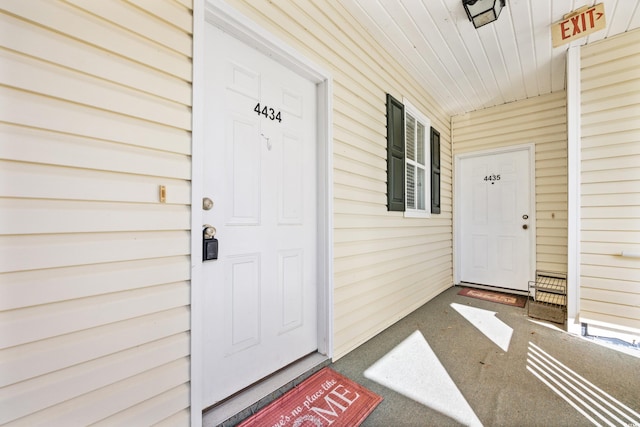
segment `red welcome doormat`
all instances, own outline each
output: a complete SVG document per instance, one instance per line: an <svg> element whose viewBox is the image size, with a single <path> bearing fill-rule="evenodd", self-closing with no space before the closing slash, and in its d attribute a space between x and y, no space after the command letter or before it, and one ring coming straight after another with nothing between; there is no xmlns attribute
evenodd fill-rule
<svg viewBox="0 0 640 427"><path fill-rule="evenodd" d="M238 427L321 427L325 426L338 427L354 427L360 425L383 399L369 390L328 368L324 368L284 395L238 425Z"/></svg>
<svg viewBox="0 0 640 427"><path fill-rule="evenodd" d="M527 298L526 296L509 294L479 289L467 288L463 288L457 295L461 295L484 300L523 308L526 304Z"/></svg>

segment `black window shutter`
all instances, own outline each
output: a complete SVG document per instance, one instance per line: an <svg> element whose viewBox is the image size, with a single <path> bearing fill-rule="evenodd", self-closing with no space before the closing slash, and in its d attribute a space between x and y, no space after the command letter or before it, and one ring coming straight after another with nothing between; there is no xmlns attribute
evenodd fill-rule
<svg viewBox="0 0 640 427"><path fill-rule="evenodd" d="M440 160L440 133L432 127L430 132L431 158L431 213L437 214L441 213L441 200L440 193L441 183Z"/></svg>
<svg viewBox="0 0 640 427"><path fill-rule="evenodd" d="M405 211L405 138L404 115L404 105L387 93L386 105L387 111L387 203L388 211Z"/></svg>

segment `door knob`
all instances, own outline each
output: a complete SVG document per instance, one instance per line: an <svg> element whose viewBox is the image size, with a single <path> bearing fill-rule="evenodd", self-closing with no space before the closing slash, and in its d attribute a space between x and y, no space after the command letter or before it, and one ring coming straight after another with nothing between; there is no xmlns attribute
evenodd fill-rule
<svg viewBox="0 0 640 427"><path fill-rule="evenodd" d="M527 228L528 230L528 225L527 224L523 224L522 227L522 228L526 230Z"/></svg>

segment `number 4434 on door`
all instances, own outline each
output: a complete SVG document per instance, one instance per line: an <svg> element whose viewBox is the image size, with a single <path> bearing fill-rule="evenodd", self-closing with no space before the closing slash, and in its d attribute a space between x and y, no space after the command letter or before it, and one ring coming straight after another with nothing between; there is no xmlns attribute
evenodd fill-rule
<svg viewBox="0 0 640 427"><path fill-rule="evenodd" d="M258 115L262 115L266 118L273 120L277 120L278 122L282 122L281 111L277 111L272 108L262 104L262 109L260 103L257 103L254 110Z"/></svg>

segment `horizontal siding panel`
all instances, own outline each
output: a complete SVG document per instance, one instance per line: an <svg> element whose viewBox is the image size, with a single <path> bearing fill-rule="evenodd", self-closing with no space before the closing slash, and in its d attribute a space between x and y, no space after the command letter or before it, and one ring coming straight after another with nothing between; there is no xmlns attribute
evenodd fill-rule
<svg viewBox="0 0 640 427"><path fill-rule="evenodd" d="M140 9L132 6L124 2L113 2L113 4L107 4L103 2L97 2L90 0L64 0L67 2L83 10L110 22L115 25L123 27L129 31L168 48L188 57L191 55L192 47L192 40L190 34L191 29L190 26L182 31L175 27L170 26L163 22L157 19L152 15L145 13ZM188 13L187 9L174 8L174 12L181 10Z"/></svg>
<svg viewBox="0 0 640 427"><path fill-rule="evenodd" d="M607 219L583 219L581 222L581 226L582 230L596 231L600 230L605 231L640 231L640 221L636 218L627 218L625 219L613 218Z"/></svg>
<svg viewBox="0 0 640 427"><path fill-rule="evenodd" d="M369 178L373 178L386 183L386 173L378 167L358 161L340 156L341 155L334 155L333 164L335 169L343 171L350 174L358 175Z"/></svg>
<svg viewBox="0 0 640 427"><path fill-rule="evenodd" d="M395 292L393 288L386 285L391 280L399 275L409 278L412 277L420 277L424 271L429 270L434 275L445 272L434 270L434 267L442 263L443 259L436 258L425 262L423 265L413 263L410 267L384 273L384 275L372 278L368 278L363 282L355 282L349 286L342 288L336 294L336 302L345 309L335 312L336 318L342 318L350 316L354 312L367 310L367 308L377 300L391 298ZM361 295L364 288L369 290L366 295Z"/></svg>
<svg viewBox="0 0 640 427"><path fill-rule="evenodd" d="M620 160L624 160L624 157L640 155L640 144L636 141L630 143L612 144L613 143L603 144L601 142L592 147L582 147L581 156L581 160L584 162L597 159L615 158Z"/></svg>
<svg viewBox="0 0 640 427"><path fill-rule="evenodd" d="M586 74L583 68L582 90L587 91L612 85L612 77L616 79L619 82L631 82L640 80L640 69L637 65L635 66L631 65L631 66L622 70L618 70L602 68L592 79L586 79ZM640 54L633 59L633 63L639 63ZM590 107L587 111L591 109Z"/></svg>
<svg viewBox="0 0 640 427"><path fill-rule="evenodd" d="M375 265L384 266L387 271L395 271L398 269L396 266L399 260L411 257L415 257L414 262L424 253L424 247L420 246L411 246L394 250L393 253L379 251L370 253L366 257L353 255L348 257L336 258L334 262L334 270L336 277L340 276L343 272L347 272L363 268L369 268ZM424 260L424 257L420 259Z"/></svg>
<svg viewBox="0 0 640 427"><path fill-rule="evenodd" d="M189 425L191 420L191 412L188 408L176 413L169 417L165 418L165 419L154 424L154 427L171 427L176 426ZM182 2L186 2L186 0L177 0Z"/></svg>
<svg viewBox="0 0 640 427"><path fill-rule="evenodd" d="M145 230L149 231L164 230L190 230L190 210L188 206L174 205L122 204L115 203L22 199L0 199L0 234L52 234L56 233L124 231Z"/></svg>
<svg viewBox="0 0 640 427"><path fill-rule="evenodd" d="M621 251L616 251L609 253L604 252L592 254L582 252L581 257L581 262L583 265L611 267L627 268L633 271L636 266L637 268L638 260L630 257L620 257ZM640 271L637 273L636 277L640 282Z"/></svg>
<svg viewBox="0 0 640 427"><path fill-rule="evenodd" d="M337 200L341 199L344 200L349 200L361 202L372 203L379 205L386 204L386 194L380 191L364 190L360 188L343 185L336 185L334 189L334 199Z"/></svg>
<svg viewBox="0 0 640 427"><path fill-rule="evenodd" d="M105 294L188 280L190 276L190 264L188 256L176 256L159 259L147 259L134 261L114 262L81 266L63 267L5 273L0 275L0 310L8 310ZM148 238L143 244L152 244Z"/></svg>
<svg viewBox="0 0 640 427"><path fill-rule="evenodd" d="M606 42L602 42L589 45L587 49L582 51L581 60L581 67L587 69L599 64L605 63L612 60L632 54L637 53L637 47L640 42L640 32L636 31L630 31L615 37L609 38Z"/></svg>
<svg viewBox="0 0 640 427"><path fill-rule="evenodd" d="M80 233L47 235L45 239L41 234L0 236L0 272L13 272L95 264L178 256L188 256L190 252L190 233L187 229L180 231L137 231L117 233ZM0 281L10 280L12 276L0 276ZM34 257L33 253L44 253L48 256Z"/></svg>
<svg viewBox="0 0 640 427"><path fill-rule="evenodd" d="M375 304L370 304L362 311L354 311L342 323L354 325L348 328L336 330L336 339L349 344L334 349L340 356L357 347L350 343L356 343L365 340L367 336L373 336L385 329L388 325L379 320L376 322L365 322L361 320L372 316L376 319L380 319L383 313L394 313L396 317L396 321L407 315L422 305L420 301L426 298L430 299L436 296L448 287L436 288L425 287L425 283L421 281L416 281L403 293L394 293L388 298L384 298L376 300ZM437 277L433 279L447 280L447 276ZM375 306L383 306L385 310L375 310ZM403 278L407 281L411 278Z"/></svg>
<svg viewBox="0 0 640 427"><path fill-rule="evenodd" d="M378 229L345 229L337 230L334 239L334 244L337 245L341 243L357 243L361 241L373 241L391 238L411 237L417 234L425 234L425 228L421 226L407 227L400 229L388 229L384 228ZM445 240L451 240L451 230L446 228L441 224L439 227L440 233L436 234L429 228L429 236L433 236L434 239Z"/></svg>
<svg viewBox="0 0 640 427"><path fill-rule="evenodd" d="M104 202L139 203L155 204L159 203L159 188L162 184L166 189L166 204L189 204L191 197L191 187L189 181L127 174L72 169L66 167L46 166L13 162L7 162L0 160L0 194L4 197L43 199L88 200ZM78 180L82 180L82 185L78 185Z"/></svg>
<svg viewBox="0 0 640 427"><path fill-rule="evenodd" d="M633 168L640 164L640 155L633 155L633 153L629 153L628 155L615 158L606 158L583 160L582 163L582 172L603 171L607 171L613 169Z"/></svg>
<svg viewBox="0 0 640 427"><path fill-rule="evenodd" d="M182 384L124 411L93 424L94 427L104 426L104 427L117 425L124 426L132 426L153 425L157 427L162 422L169 426L189 425L190 421L190 412L184 409L189 407L190 400L189 385Z"/></svg>
<svg viewBox="0 0 640 427"><path fill-rule="evenodd" d="M626 193L608 194L597 193L593 194L583 194L581 198L582 207L606 207L629 206L636 207L640 206L640 193L634 193L624 194ZM636 182L636 186L640 184ZM617 185L616 186L616 190L618 190Z"/></svg>
<svg viewBox="0 0 640 427"><path fill-rule="evenodd" d="M566 201L546 201L538 200L536 204L538 212L538 217L546 218L550 217L555 218L561 218L566 219L568 215L567 212L567 207L568 205Z"/></svg>
<svg viewBox="0 0 640 427"><path fill-rule="evenodd" d="M190 83L157 70L142 67L133 59L129 59L114 55L105 55L103 51L76 39L69 38L60 33L35 26L25 26L23 21L11 16L0 14L0 26L12 37L3 37L0 42L5 47L14 51L69 69L135 89L186 105L191 105L191 88ZM156 0L157 4L165 4Z"/></svg>
<svg viewBox="0 0 640 427"><path fill-rule="evenodd" d="M27 2L10 2L3 4L3 10L54 31L61 33L108 51L154 68L175 76L185 81L191 81L191 63L188 57L165 48L151 41L127 32L94 16L82 12L70 5L59 1L33 0Z"/></svg>
<svg viewBox="0 0 640 427"><path fill-rule="evenodd" d="M338 182L348 183L348 185L356 188L374 192L382 192L386 195L386 175L384 176L379 172L376 177L371 177L352 173L348 171L343 171L339 169L334 169L334 179ZM381 206L386 212L386 204Z"/></svg>
<svg viewBox="0 0 640 427"><path fill-rule="evenodd" d="M0 59L3 63L0 73L0 82L12 88L36 92L42 95L124 115L187 130L191 129L191 120L190 109L184 105L115 84L40 61L22 56L8 51L0 50Z"/></svg>
<svg viewBox="0 0 640 427"><path fill-rule="evenodd" d="M400 214L391 216L379 207L380 213L379 215L370 215L366 216L354 214L339 213L335 215L334 224L335 229L365 228L386 227L397 228L412 227L416 225L409 222L421 220L413 218L406 219ZM423 225L427 224L429 220L427 219L423 219ZM435 226L432 231L436 228Z"/></svg>
<svg viewBox="0 0 640 427"><path fill-rule="evenodd" d="M7 411L0 415L0 422L15 419L101 388L113 383L141 373L155 367L164 365L189 354L189 341L188 334L179 334L174 336L148 344L143 345L67 369L43 376L33 381L24 382L4 388L0 393L2 400L7 405Z"/></svg>
<svg viewBox="0 0 640 427"><path fill-rule="evenodd" d="M400 274L411 273L415 275L424 275L428 268L431 279L445 274L450 277L451 261L449 257L447 264L441 256L429 261L422 260L424 264L416 264L417 255L408 259L402 259L396 260L394 267L399 267L395 270L390 270L389 265L373 265L367 268L361 268L336 275L336 292L335 296L336 302L342 306L349 307L345 309L345 313L359 305L362 297L365 301L371 299L360 295L367 289L372 298L385 290L390 280L394 280L392 276ZM351 301L354 299L358 301Z"/></svg>
<svg viewBox="0 0 640 427"><path fill-rule="evenodd" d="M189 131L174 128L105 111L100 111L87 107L0 86L0 97L11 105L11 109L4 112L5 121L28 127L47 129L55 132L64 133L122 143L141 147L145 147L183 154L190 154L191 146Z"/></svg>
<svg viewBox="0 0 640 427"><path fill-rule="evenodd" d="M190 312L185 306L176 308L88 329L13 347L5 350L0 365L0 383L3 387L64 369L92 360L175 335L189 330L190 322Z"/></svg>
<svg viewBox="0 0 640 427"><path fill-rule="evenodd" d="M65 166L84 169L90 169L160 177L168 177L186 180L190 179L191 173L190 157L183 154L178 154L85 138L10 125L0 124L0 157L4 159L25 162ZM74 153L73 157L68 155Z"/></svg>
<svg viewBox="0 0 640 427"><path fill-rule="evenodd" d="M593 88L602 78L609 77L609 85L612 81L616 83L628 80L623 77L628 71L640 67L640 55L636 46L627 45L624 49L620 49L612 50L608 56L600 56L599 59L606 62L597 62L585 55L586 64L581 64L581 79L585 82L584 89L587 90ZM611 79L612 74L615 78Z"/></svg>
<svg viewBox="0 0 640 427"><path fill-rule="evenodd" d="M604 219L611 218L615 219L634 218L640 218L640 205L632 206L624 206L615 204L615 205L600 207L587 207L583 206L581 209L581 215L583 219ZM615 210L611 208L615 206Z"/></svg>
<svg viewBox="0 0 640 427"><path fill-rule="evenodd" d="M599 265L581 264L581 277L589 277L612 280L631 281L640 282L640 269L634 268L620 268L609 266Z"/></svg>
<svg viewBox="0 0 640 427"><path fill-rule="evenodd" d="M637 320L638 316L633 313L630 314L636 317L632 318L622 317L609 314L613 312L609 312L605 313L582 309L580 315L580 319L585 323L595 322L595 324L602 323L609 327L613 326L624 331L628 331L634 334L640 329L640 322ZM607 308L600 306L598 309ZM615 310L615 306L609 307Z"/></svg>
<svg viewBox="0 0 640 427"><path fill-rule="evenodd" d="M583 183L587 184L592 183L601 183L605 182L614 183L620 181L640 181L640 168L632 167L633 168L617 169L604 169L600 170L583 172L581 175ZM615 189L614 185L611 189Z"/></svg>
<svg viewBox="0 0 640 427"><path fill-rule="evenodd" d="M191 32L192 28L192 0L177 0L179 2L150 0L127 0L128 2L149 13L161 19L168 24L175 26L186 32Z"/></svg>
<svg viewBox="0 0 640 427"><path fill-rule="evenodd" d="M614 280L607 278L581 277L581 289L585 289L589 288L594 289L602 289L614 292L629 293L638 294L639 292L637 282L620 280Z"/></svg>
<svg viewBox="0 0 640 427"><path fill-rule="evenodd" d="M89 425L102 420L112 415L144 402L154 397L181 385L189 382L189 360L186 356L161 366L157 367L83 395L42 410L32 415L21 419L17 422L24 425Z"/></svg>
<svg viewBox="0 0 640 427"><path fill-rule="evenodd" d="M360 162L370 165L379 169L386 169L386 148L374 144L370 141L355 137L336 139L336 135L334 133L334 157L337 158L338 156L355 161L355 159Z"/></svg>
<svg viewBox="0 0 640 427"><path fill-rule="evenodd" d="M440 236L434 237L428 234L420 236L420 235L410 238L407 237L394 239L390 238L383 241L379 239L374 241L356 242L346 244L336 245L334 251L336 257L355 257L362 255L374 254L378 252L387 252L396 249L415 247L422 247L424 252L430 251L437 249L450 247L451 243L446 240L442 241Z"/></svg>
<svg viewBox="0 0 640 427"><path fill-rule="evenodd" d="M456 128L471 127L493 123L495 125L507 120L517 119L518 117L530 115L548 109L566 109L566 100L564 91L560 91L540 97L535 97L494 107L479 110L469 113L452 117Z"/></svg>
<svg viewBox="0 0 640 427"><path fill-rule="evenodd" d="M171 0L154 1L149 9L175 12L171 20L183 22L183 29L128 1L94 2L82 0L3 3L0 20L5 36L0 42L0 95L5 106L0 132L0 321L0 424L9 420L21 425L87 425L125 413L146 426L182 415L189 406L190 279L191 79L191 9ZM168 204L159 204L159 185L167 186Z"/></svg>
<svg viewBox="0 0 640 427"><path fill-rule="evenodd" d="M624 305L590 300L581 298L581 321L584 313L584 317L596 320L600 320L624 327L628 327L635 328L636 330L640 329L640 306Z"/></svg>
<svg viewBox="0 0 640 427"><path fill-rule="evenodd" d="M602 230L582 230L581 235L581 240L584 242L610 242L633 243L640 244L640 231L624 230L620 231Z"/></svg>
<svg viewBox="0 0 640 427"><path fill-rule="evenodd" d="M584 115L601 111L612 110L618 108L628 106L632 106L640 104L640 90L638 90L638 81L632 81L622 84L600 88L582 94L582 100L583 106L581 111ZM599 102L589 102L593 99Z"/></svg>
<svg viewBox="0 0 640 427"><path fill-rule="evenodd" d="M584 130L584 135L587 136L598 134L600 124L610 124L611 122L622 123L627 122L629 130L638 129L634 126L634 122L637 118L640 108L637 103L632 105L620 106L613 109L595 109L594 112L590 113L583 112L581 116L582 121L581 125Z"/></svg>
<svg viewBox="0 0 640 427"><path fill-rule="evenodd" d="M583 241L581 244L581 250L582 254L620 255L621 255L622 251L640 252L640 240L633 242L622 242L618 241L614 238L610 238L609 241Z"/></svg>
<svg viewBox="0 0 640 427"><path fill-rule="evenodd" d="M605 121L584 123L581 128L582 134L586 138L599 135L603 135L619 133L631 131L638 133L635 123L637 115L637 112L627 112L627 114L632 114L631 116L614 118L613 116L610 120L603 120ZM632 115L636 113L636 117Z"/></svg>
<svg viewBox="0 0 640 427"><path fill-rule="evenodd" d="M552 126L560 124L564 124L566 119L563 115L565 107L555 109L551 108L532 112L526 115L530 121L524 121L518 120L523 116L517 116L511 117L511 120L503 120L497 123L489 122L466 128L462 127L456 128L456 137L458 141L481 139L495 136L497 137L521 131L535 129L537 123L544 123L545 126Z"/></svg>
<svg viewBox="0 0 640 427"><path fill-rule="evenodd" d="M560 124L560 125L528 129L519 131L514 130L514 134L509 134L499 135L494 137L490 135L483 138L474 138L469 141L460 141L454 145L454 153L459 154L467 152L487 150L507 146L533 142L554 141L558 139L558 134L566 132L566 124Z"/></svg>
<svg viewBox="0 0 640 427"><path fill-rule="evenodd" d="M382 158L386 160L386 147L383 143L383 138L387 138L382 133L378 133L371 129L363 126L350 118L337 114L334 118L334 125L335 131L334 138L341 143L345 145L350 145L361 150ZM335 148L341 148L337 143ZM379 141L377 144L375 141Z"/></svg>
<svg viewBox="0 0 640 427"><path fill-rule="evenodd" d="M544 246L544 245L551 246L566 245L567 234L565 232L564 235L553 235L555 236L547 235L538 237L536 240L537 245Z"/></svg>
<svg viewBox="0 0 640 427"><path fill-rule="evenodd" d="M145 315L182 306L189 304L189 287L187 282L180 282L151 288L146 288L76 300L66 301L44 306L24 308L17 313L7 312L0 313L0 348L6 348L73 332Z"/></svg>
<svg viewBox="0 0 640 427"><path fill-rule="evenodd" d="M567 268L566 267L566 260L563 262L544 262L537 259L536 269L540 271L549 271L553 272L566 273Z"/></svg>

